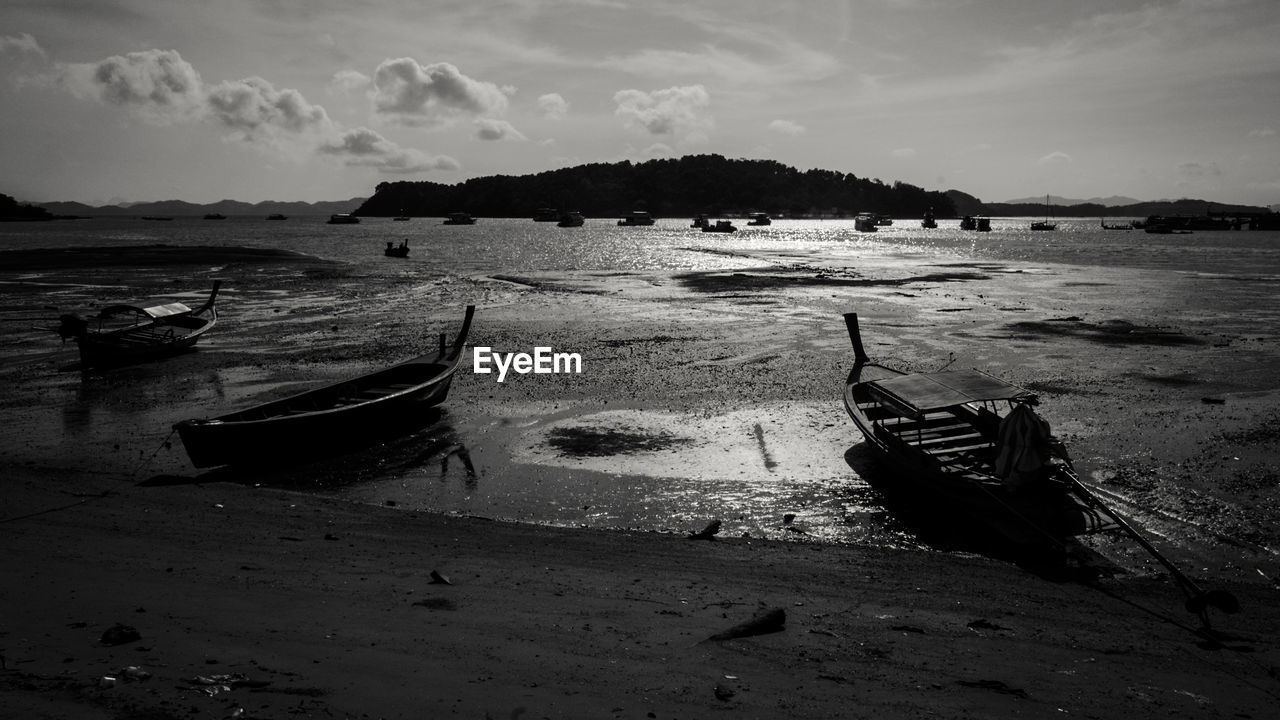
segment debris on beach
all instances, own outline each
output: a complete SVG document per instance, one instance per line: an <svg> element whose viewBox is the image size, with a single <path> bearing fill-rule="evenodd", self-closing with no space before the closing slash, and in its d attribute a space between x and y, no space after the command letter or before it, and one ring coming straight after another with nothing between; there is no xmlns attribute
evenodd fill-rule
<svg viewBox="0 0 1280 720"><path fill-rule="evenodd" d="M766 608L748 620L707 638L708 641L720 641L764 634L779 632L785 629L786 616L784 608Z"/></svg>
<svg viewBox="0 0 1280 720"><path fill-rule="evenodd" d="M722 524L720 520L715 520L710 523L702 530L689 535L689 539L698 540L714 540L716 535L720 532Z"/></svg>
<svg viewBox="0 0 1280 720"><path fill-rule="evenodd" d="M134 642L141 639L141 635L137 629L127 625L117 623L117 624L103 632L100 641L103 645L116 646Z"/></svg>

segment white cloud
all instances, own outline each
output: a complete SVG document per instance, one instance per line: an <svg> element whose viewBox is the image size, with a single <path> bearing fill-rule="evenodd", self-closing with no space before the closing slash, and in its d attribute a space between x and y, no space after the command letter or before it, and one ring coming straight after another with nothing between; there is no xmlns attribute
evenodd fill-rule
<svg viewBox="0 0 1280 720"><path fill-rule="evenodd" d="M321 154L336 157L349 166L373 167L384 173L416 173L434 170L458 170L461 166L456 160L448 156L432 156L416 149L402 147L369 128L359 127L345 132L335 140L324 143L317 149Z"/></svg>
<svg viewBox="0 0 1280 720"><path fill-rule="evenodd" d="M372 78L354 70L343 70L334 74L329 83L328 88L330 92L343 95L355 93L369 87L372 83Z"/></svg>
<svg viewBox="0 0 1280 720"><path fill-rule="evenodd" d="M1180 176L1189 179L1220 176L1223 173L1217 163L1184 162L1177 165L1177 171Z"/></svg>
<svg viewBox="0 0 1280 720"><path fill-rule="evenodd" d="M537 101L538 106L545 117L549 119L557 120L566 116L569 109L569 104L562 96L557 93L549 93L539 97Z"/></svg>
<svg viewBox="0 0 1280 720"><path fill-rule="evenodd" d="M482 140L500 140L504 139L517 140L526 140L525 136L517 130L509 122L489 118L482 118L475 121L477 128L477 136Z"/></svg>
<svg viewBox="0 0 1280 720"><path fill-rule="evenodd" d="M154 49L129 53L123 56L112 56L98 63L58 64L58 80L77 97L96 99L107 104L129 107L153 122L165 123L196 118L204 107L204 90L200 74L175 51Z"/></svg>
<svg viewBox="0 0 1280 720"><path fill-rule="evenodd" d="M34 54L43 58L47 55L43 49L32 35L28 33L22 33L15 36L0 36L0 53L11 51Z"/></svg>
<svg viewBox="0 0 1280 720"><path fill-rule="evenodd" d="M377 67L373 78L375 111L405 124L438 127L448 124L462 117L501 114L508 106L507 93L495 84L476 80L464 75L450 63L438 63L422 66L410 57L384 61Z"/></svg>
<svg viewBox="0 0 1280 720"><path fill-rule="evenodd" d="M326 131L333 125L323 107L309 103L298 91L290 89L278 90L263 78L253 77L242 80L224 82L208 89L207 98L210 115L221 124L243 133L246 138L252 139L272 134L279 129L293 134L309 131Z"/></svg>
<svg viewBox="0 0 1280 720"><path fill-rule="evenodd" d="M649 93L632 89L616 92L613 99L617 104L615 114L623 118L629 126L638 126L654 135L667 135L688 134L692 136L702 136L715 124L705 110L710 104L710 96L702 85L669 87Z"/></svg>
<svg viewBox="0 0 1280 720"><path fill-rule="evenodd" d="M1042 165L1052 165L1065 164L1073 162L1073 158L1069 154L1059 151L1054 151L1037 159L1037 164Z"/></svg>
<svg viewBox="0 0 1280 720"><path fill-rule="evenodd" d="M782 119L778 119L770 122L768 127L771 131L790 136L798 136L804 134L807 130L804 126L793 121Z"/></svg>

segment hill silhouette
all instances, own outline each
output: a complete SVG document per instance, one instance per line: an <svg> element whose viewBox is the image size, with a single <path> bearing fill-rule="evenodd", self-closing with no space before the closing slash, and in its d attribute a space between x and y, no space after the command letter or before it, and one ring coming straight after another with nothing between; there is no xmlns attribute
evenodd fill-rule
<svg viewBox="0 0 1280 720"><path fill-rule="evenodd" d="M954 215L954 209L946 195L899 182L888 185L877 179L859 178L851 174L817 169L802 171L771 160L728 159L718 155L697 155L671 159L584 165L521 176L487 176L451 185L422 181L383 182L355 214L367 216L443 216L458 210L485 217L531 217L540 207L578 212L591 217L621 216L635 210L645 210L658 217L690 217L698 214L738 215L750 212L765 212L779 216L837 217L872 212L898 217L918 217L931 208L941 217Z"/></svg>
<svg viewBox="0 0 1280 720"><path fill-rule="evenodd" d="M54 217L47 209L27 204L20 204L11 196L0 194L0 221L38 221L50 220Z"/></svg>

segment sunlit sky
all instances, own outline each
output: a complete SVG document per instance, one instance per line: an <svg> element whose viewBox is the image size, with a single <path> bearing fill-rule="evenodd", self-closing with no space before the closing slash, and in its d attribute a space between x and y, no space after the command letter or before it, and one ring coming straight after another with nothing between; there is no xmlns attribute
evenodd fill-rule
<svg viewBox="0 0 1280 720"><path fill-rule="evenodd" d="M0 24L0 192L31 202L73 200L92 204L154 200L336 200L371 195L379 182L417 179L448 183L495 174L523 175L573 165L712 153L910 183L933 190L959 189L991 202L1031 196L1177 198L1269 205L1280 201L1280 3L1274 0L355 0L2 0Z"/></svg>

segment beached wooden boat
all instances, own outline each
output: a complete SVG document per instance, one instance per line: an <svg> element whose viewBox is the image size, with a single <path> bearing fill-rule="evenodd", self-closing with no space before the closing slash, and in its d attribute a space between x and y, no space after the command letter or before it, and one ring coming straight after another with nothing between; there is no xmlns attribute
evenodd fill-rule
<svg viewBox="0 0 1280 720"><path fill-rule="evenodd" d="M1073 536L1114 530L1130 537L1166 568L1186 597L1185 608L1200 617L1204 630L1209 630L1209 607L1230 614L1240 611L1239 601L1226 589L1204 590L1080 481L1065 448L1050 432L1049 425L1031 410L1036 401L1033 393L977 370L909 374L871 361L863 348L856 312L843 315L856 357L842 393L846 410L867 441L894 469L893 485L917 503L951 516L952 525L988 528L1015 549L1063 551Z"/></svg>
<svg viewBox="0 0 1280 720"><path fill-rule="evenodd" d="M918 500L920 504L949 513L958 526L994 530L996 536L1021 547L1058 546L1068 537L1115 528L1116 524L1078 491L1080 487L1067 452L1032 409L1037 400L1031 392L975 369L909 374L870 361L862 348L856 313L844 315L856 357L844 390L845 409L872 448L892 466L894 488Z"/></svg>
<svg viewBox="0 0 1280 720"><path fill-rule="evenodd" d="M183 421L174 425L194 466L202 468L226 465L270 465L317 455L318 451L359 444L374 439L402 434L419 426L430 417L428 411L445 401L466 344L475 306L468 306L460 329L451 346L446 344L446 336L441 333L438 350L381 370L218 417Z"/></svg>
<svg viewBox="0 0 1280 720"><path fill-rule="evenodd" d="M64 339L74 339L78 345L82 368L120 366L153 359L191 349L203 335L213 328L217 320L215 301L222 281L215 280L208 299L196 310L177 302L148 307L129 305L115 305L104 308L97 315L87 319L76 314L65 314L59 317L59 325L52 329Z"/></svg>

